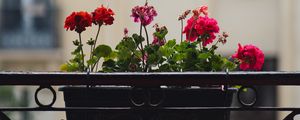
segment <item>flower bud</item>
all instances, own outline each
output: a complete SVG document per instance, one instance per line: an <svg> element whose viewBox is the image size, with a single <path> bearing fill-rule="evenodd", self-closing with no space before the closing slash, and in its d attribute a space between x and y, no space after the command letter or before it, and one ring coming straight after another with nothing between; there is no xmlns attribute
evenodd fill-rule
<svg viewBox="0 0 300 120"><path fill-rule="evenodd" d="M80 44L81 43L77 40L73 41L73 43L75 46L79 46Z"/></svg>

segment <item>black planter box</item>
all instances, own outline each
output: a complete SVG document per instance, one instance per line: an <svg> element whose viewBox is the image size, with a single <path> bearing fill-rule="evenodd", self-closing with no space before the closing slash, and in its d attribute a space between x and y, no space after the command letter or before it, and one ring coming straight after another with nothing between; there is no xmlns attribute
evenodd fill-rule
<svg viewBox="0 0 300 120"><path fill-rule="evenodd" d="M225 111L211 111L213 110L206 111L172 110L146 109L149 108L172 107L227 107L231 105L233 95L236 90L234 89L229 89L226 93L220 89L206 88L208 89L200 88L143 88L121 87L94 87L90 88L84 87L64 87L59 90L64 92L64 96L65 102L66 107L131 107L134 109L127 111L116 111L112 110L92 111L70 111L66 112L67 120L139 120L143 119L150 120L226 120L230 118L230 113Z"/></svg>

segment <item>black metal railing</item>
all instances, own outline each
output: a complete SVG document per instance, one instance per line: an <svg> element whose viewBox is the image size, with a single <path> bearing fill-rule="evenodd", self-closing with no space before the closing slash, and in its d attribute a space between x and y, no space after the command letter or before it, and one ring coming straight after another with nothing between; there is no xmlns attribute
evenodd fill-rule
<svg viewBox="0 0 300 120"><path fill-rule="evenodd" d="M169 86L205 86L216 85L223 86L224 91L228 90L228 86L239 85L244 86L242 87L255 90L254 86L263 86L268 85L279 86L283 85L296 86L300 86L300 72L194 72L172 73L75 73L53 72L0 72L0 86L15 86L19 85L32 86L40 86L36 91L35 96L35 100L38 106L29 108L25 107L0 107L0 120L11 120L1 112L10 111L17 111L21 112L28 111L83 111L81 110L98 111L104 110L109 111L127 111L135 109L141 109L165 111L187 110L192 111L269 111L291 111L292 113L287 116L284 120L293 120L296 115L300 114L300 108L290 107L253 107L254 103L246 104L241 100L239 100L242 105L241 107L146 107L148 108L140 107L68 107L55 107L51 106L56 102L56 92L52 86L75 85L84 85L88 86L105 85L118 85L133 86L146 87ZM37 95L41 89L47 89L51 90L53 97L51 103L45 105L41 104Z"/></svg>

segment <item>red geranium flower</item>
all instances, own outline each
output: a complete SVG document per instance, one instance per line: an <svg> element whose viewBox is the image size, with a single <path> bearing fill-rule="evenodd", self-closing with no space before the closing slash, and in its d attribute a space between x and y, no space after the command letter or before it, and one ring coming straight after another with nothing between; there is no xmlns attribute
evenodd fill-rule
<svg viewBox="0 0 300 120"><path fill-rule="evenodd" d="M102 4L101 7L99 7L92 12L93 18L93 23L97 25L100 24L98 25L102 25L104 23L106 25L112 25L114 20L113 15L115 15L113 11L109 8L105 8Z"/></svg>
<svg viewBox="0 0 300 120"><path fill-rule="evenodd" d="M86 27L88 27L92 25L92 18L90 14L86 12L80 11L82 12L74 12L66 18L64 27L67 31L68 30L70 29L71 31L75 30L76 32L81 33L81 32L86 30Z"/></svg>
<svg viewBox="0 0 300 120"><path fill-rule="evenodd" d="M198 19L194 17L194 16L192 17L189 19L188 18L187 24L183 32L184 34L185 32L187 41L189 41L194 42L198 37L197 31L194 29L195 24L194 26L196 20L194 19Z"/></svg>
<svg viewBox="0 0 300 120"><path fill-rule="evenodd" d="M187 40L193 42L198 38L200 38L202 42L202 45L205 46L213 42L213 41L216 37L217 36L215 34L219 33L219 27L217 22L215 19L207 17L208 16L203 17L201 16L197 17L193 16L187 21L187 25L184 30L183 33L187 34L186 35Z"/></svg>
<svg viewBox="0 0 300 120"><path fill-rule="evenodd" d="M197 21L194 28L195 28L198 34L201 35L201 38L203 46L207 46L205 45L212 43L213 41L216 37L215 33L219 33L219 27L217 21L215 19L207 17L207 16L204 17L200 16Z"/></svg>
<svg viewBox="0 0 300 120"><path fill-rule="evenodd" d="M243 46L240 44L238 44L239 47L237 52L233 55L232 54L232 58L238 59L240 63L240 69L243 70L261 70L264 63L264 54L260 49L253 45L247 45Z"/></svg>

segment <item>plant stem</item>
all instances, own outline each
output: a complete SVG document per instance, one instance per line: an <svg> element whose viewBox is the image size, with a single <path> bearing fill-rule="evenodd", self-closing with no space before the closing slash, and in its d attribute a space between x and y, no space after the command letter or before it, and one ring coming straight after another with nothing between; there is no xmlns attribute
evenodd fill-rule
<svg viewBox="0 0 300 120"><path fill-rule="evenodd" d="M142 49L140 47L137 43L137 47L140 51Z"/></svg>
<svg viewBox="0 0 300 120"><path fill-rule="evenodd" d="M181 43L183 40L183 20L181 20Z"/></svg>
<svg viewBox="0 0 300 120"><path fill-rule="evenodd" d="M94 40L95 40L94 43L94 45L91 45L90 59L92 59L94 50L95 50L98 38L100 31L101 25L99 24L96 36ZM88 67L90 70L91 73L93 71L92 67L91 69L89 64ZM96 63L95 62L95 64L96 64Z"/></svg>
<svg viewBox="0 0 300 120"><path fill-rule="evenodd" d="M92 56L93 52L92 54L93 50L93 45L91 45L90 50L91 51L90 54L90 59L91 61L93 54ZM92 71L92 70L89 64L88 63L88 67L86 68L88 68L91 73Z"/></svg>
<svg viewBox="0 0 300 120"><path fill-rule="evenodd" d="M203 43L199 42L200 51L202 48L202 44Z"/></svg>
<svg viewBox="0 0 300 120"><path fill-rule="evenodd" d="M141 41L141 45L142 59L142 68L144 69L145 68L144 55L145 55L143 47L143 43ZM142 35L142 26L143 26L141 21L140 28L140 38Z"/></svg>
<svg viewBox="0 0 300 120"><path fill-rule="evenodd" d="M148 47L150 45L149 40L148 32L147 31L146 26L143 26L145 31L147 43Z"/></svg>
<svg viewBox="0 0 300 120"><path fill-rule="evenodd" d="M84 58L83 46L81 38L81 33L79 33L80 49L82 57L82 71L85 71L85 67L84 62L85 61Z"/></svg>
<svg viewBox="0 0 300 120"><path fill-rule="evenodd" d="M210 49L211 51L213 48L213 46L216 46L218 45L219 41L218 41L213 45L212 46Z"/></svg>
<svg viewBox="0 0 300 120"><path fill-rule="evenodd" d="M97 33L95 38L95 42L93 48L93 52L95 50L98 38L100 31L101 25L99 24Z"/></svg>
<svg viewBox="0 0 300 120"><path fill-rule="evenodd" d="M96 61L96 63L92 66L91 70L93 71L96 66L97 64L98 66L97 62L98 63L100 59L99 57Z"/></svg>
<svg viewBox="0 0 300 120"><path fill-rule="evenodd" d="M99 71L98 70L99 62L97 62L96 65L96 71L95 72Z"/></svg>

